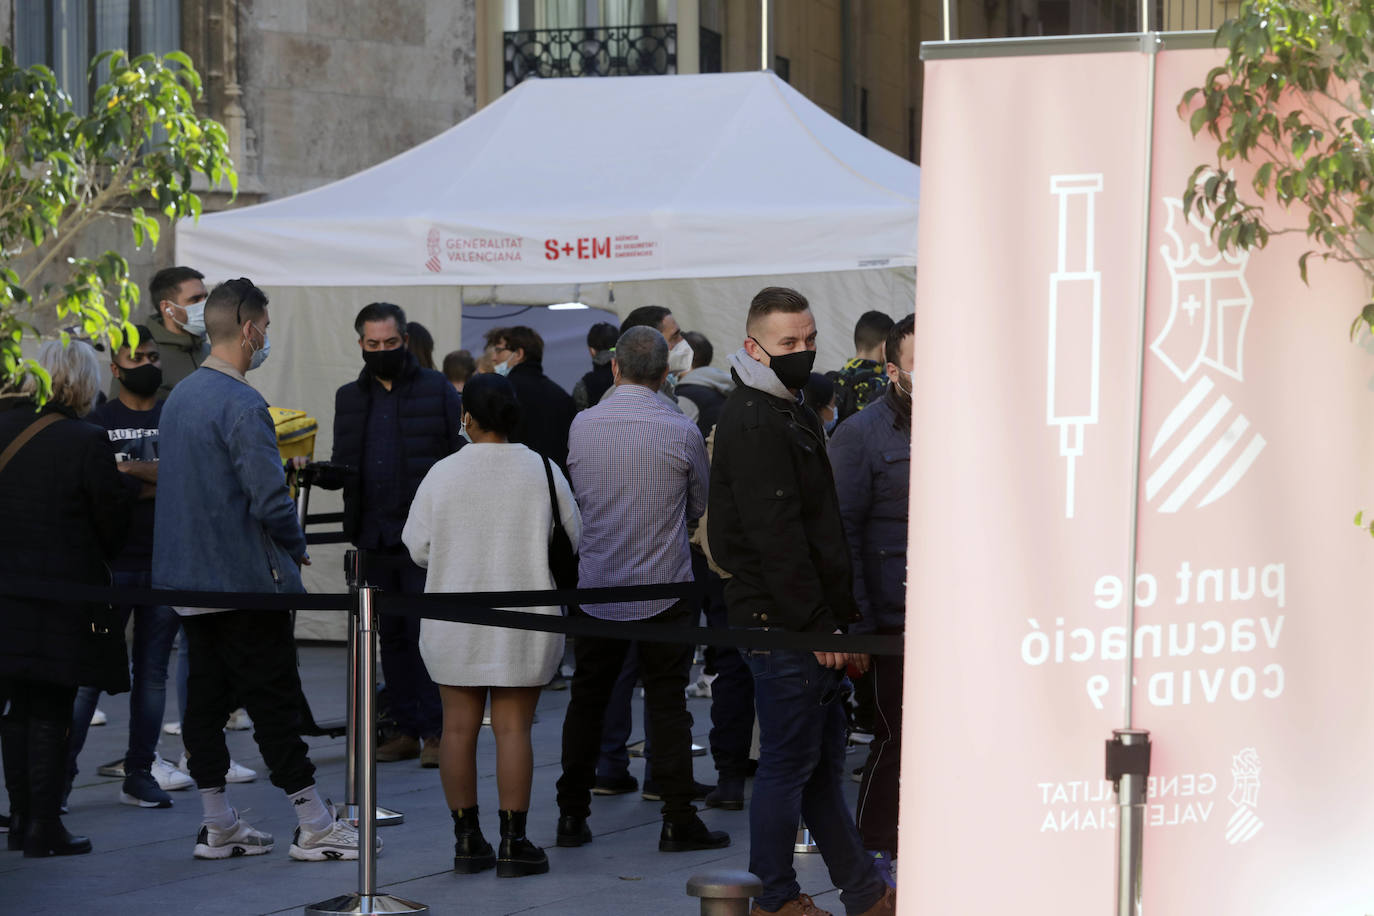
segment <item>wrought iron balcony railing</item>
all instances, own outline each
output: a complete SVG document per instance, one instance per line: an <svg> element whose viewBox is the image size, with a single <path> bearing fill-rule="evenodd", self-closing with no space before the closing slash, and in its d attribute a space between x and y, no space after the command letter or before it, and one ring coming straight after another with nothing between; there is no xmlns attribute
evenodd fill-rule
<svg viewBox="0 0 1374 916"><path fill-rule="evenodd" d="M614 27L583 27L562 29L521 30L504 33L505 76L504 87L507 91L529 77L544 78L625 75L659 75L677 73L677 30L675 24Z"/></svg>

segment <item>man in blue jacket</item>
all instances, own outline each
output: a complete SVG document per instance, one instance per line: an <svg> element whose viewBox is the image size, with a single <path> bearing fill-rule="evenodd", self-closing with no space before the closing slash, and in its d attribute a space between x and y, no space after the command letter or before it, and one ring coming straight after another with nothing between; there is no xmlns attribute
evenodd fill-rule
<svg viewBox="0 0 1374 916"><path fill-rule="evenodd" d="M202 365L178 385L166 402L161 416L158 491L155 512L152 578L154 588L219 592L303 593L299 568L310 560L285 478L267 403L245 378L269 353L267 297L246 277L217 285L205 303L205 321L213 345ZM183 732L190 773L200 791L204 817L193 853L197 858L220 859L271 852L274 838L247 825L229 805L225 785L230 760L222 727L239 700L255 722L254 736L274 784L289 795L299 822L289 854L296 860L317 861L358 858L358 834L319 797L307 746L298 733L301 694L290 615L288 611L178 607L190 648L189 694Z"/></svg>
<svg viewBox="0 0 1374 916"><path fill-rule="evenodd" d="M441 372L422 368L408 348L406 313L396 304L377 302L365 306L354 321L364 366L357 379L337 389L332 463L356 470L344 485L344 532L353 544L378 561L363 571L368 584L390 591L423 593L426 573L412 562L400 538L414 495L431 466L461 448L461 397ZM441 701L418 650L419 618L382 615L379 619L380 651L389 707L399 732L377 748L376 759L383 762L420 758L421 766L437 767L442 720Z"/></svg>
<svg viewBox="0 0 1374 916"><path fill-rule="evenodd" d="M885 371L889 384L869 405L837 428L828 449L834 471L841 516L853 566L854 593L862 618L850 627L850 633L900 634L904 631L911 430L911 371L913 367L914 314L894 324L885 343ZM855 819L866 849L873 855L889 885L894 884L892 865L897 849L903 662L902 657L873 656L870 675L876 698L875 731L863 772Z"/></svg>

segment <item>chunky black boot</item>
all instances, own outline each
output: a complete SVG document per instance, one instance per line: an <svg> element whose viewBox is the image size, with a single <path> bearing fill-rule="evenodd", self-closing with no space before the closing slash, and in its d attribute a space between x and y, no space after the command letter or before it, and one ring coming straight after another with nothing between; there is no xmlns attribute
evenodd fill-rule
<svg viewBox="0 0 1374 916"><path fill-rule="evenodd" d="M28 797L28 744L27 723L18 721L7 716L0 719L0 748L2 746L5 783L9 795L11 815L9 832L7 838L8 851L22 851L24 847L24 836L27 823Z"/></svg>
<svg viewBox="0 0 1374 916"><path fill-rule="evenodd" d="M482 835L478 815L478 805L468 808L452 810L455 839L454 872L464 874L472 874L492 868L496 863L496 857L492 848Z"/></svg>
<svg viewBox="0 0 1374 916"><path fill-rule="evenodd" d="M41 857L91 853L90 838L68 834L59 817L60 804L66 781L69 722L31 719L28 724L28 744L29 816L24 836L23 849L25 857Z"/></svg>
<svg viewBox="0 0 1374 916"><path fill-rule="evenodd" d="M549 861L543 850L533 845L525 836L526 831L527 811L517 811L499 810L501 837L497 859L497 877L518 877L546 873L549 869Z"/></svg>

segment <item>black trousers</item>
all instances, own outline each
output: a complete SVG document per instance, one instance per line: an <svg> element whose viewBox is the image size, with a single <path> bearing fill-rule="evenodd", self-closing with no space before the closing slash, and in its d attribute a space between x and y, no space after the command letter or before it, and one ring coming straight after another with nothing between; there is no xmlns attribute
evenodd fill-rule
<svg viewBox="0 0 1374 916"><path fill-rule="evenodd" d="M314 784L314 767L309 758L307 744L299 737L303 696L296 661L291 615L286 611L239 609L182 617L189 648L188 698L183 733L190 774L201 789L223 786L230 759L223 730L227 717L241 703L254 722L254 737L270 773L271 783L291 794Z"/></svg>
<svg viewBox="0 0 1374 916"><path fill-rule="evenodd" d="M438 737L442 730L442 705L437 687L429 676L419 649L421 620L416 617L379 614L377 621L379 652L389 708L399 730L410 737L428 739ZM366 571L367 583L388 592L407 594L424 594L426 572L411 562L406 547L371 548L368 553L386 557L394 562Z"/></svg>
<svg viewBox="0 0 1374 916"><path fill-rule="evenodd" d="M574 644L575 665L562 739L562 775L557 784L557 802L561 813L588 817L607 704L632 641L636 641L646 698L647 732L653 736L653 773L663 797L662 815L666 821L681 822L694 818L691 748L692 719L686 708L685 692L695 647L685 643L655 643L636 638L639 621L624 621L625 639L611 639L579 636ZM700 608L684 598L644 623L694 625Z"/></svg>
<svg viewBox="0 0 1374 916"><path fill-rule="evenodd" d="M873 656L870 673L876 698L874 735L864 767L856 810L856 821L866 850L884 850L896 856L897 848L903 678L903 658L899 656Z"/></svg>

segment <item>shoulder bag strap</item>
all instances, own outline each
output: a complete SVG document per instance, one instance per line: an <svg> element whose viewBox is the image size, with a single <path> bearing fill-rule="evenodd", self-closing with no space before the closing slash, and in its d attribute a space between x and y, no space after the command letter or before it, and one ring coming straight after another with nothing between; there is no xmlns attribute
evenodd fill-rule
<svg viewBox="0 0 1374 916"><path fill-rule="evenodd" d="M26 444L40 431L64 419L63 415L52 413L39 418L24 428L0 455L0 473L4 469L15 455Z"/></svg>
<svg viewBox="0 0 1374 916"><path fill-rule="evenodd" d="M552 510L555 531L563 529L561 517L557 500L556 492L551 470L551 463L547 457L541 456L545 469ZM3 456L0 456L0 469L3 469Z"/></svg>

